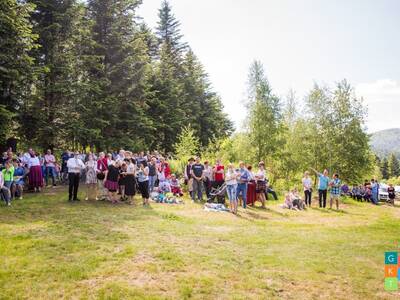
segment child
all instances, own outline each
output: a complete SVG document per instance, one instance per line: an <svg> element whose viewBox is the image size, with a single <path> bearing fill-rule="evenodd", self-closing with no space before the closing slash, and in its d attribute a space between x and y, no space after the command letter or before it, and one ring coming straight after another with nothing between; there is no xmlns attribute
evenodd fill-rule
<svg viewBox="0 0 400 300"><path fill-rule="evenodd" d="M291 198L291 202L293 207L293 209L297 210L301 210L305 209L305 206L303 201L302 201L300 196L296 188L294 188L289 194Z"/></svg>
<svg viewBox="0 0 400 300"><path fill-rule="evenodd" d="M237 180L240 175L239 173L234 170L234 166L230 163L228 166L228 169L225 176L225 180L227 187L227 191L228 197L230 204L230 210L233 214L237 214L237 208L238 204L236 192L237 188Z"/></svg>
<svg viewBox="0 0 400 300"><path fill-rule="evenodd" d="M286 193L285 196L285 200L284 204L281 205L282 208L291 209L293 209L292 198L290 194L291 193Z"/></svg>
<svg viewBox="0 0 400 300"><path fill-rule="evenodd" d="M159 193L164 193L162 194L170 193L171 191L171 186L169 181L168 180L164 180L159 183Z"/></svg>
<svg viewBox="0 0 400 300"><path fill-rule="evenodd" d="M388 188L387 190L390 204L391 203L394 207L395 199L395 187L394 189L393 184L390 183Z"/></svg>
<svg viewBox="0 0 400 300"><path fill-rule="evenodd" d="M170 181L171 191L175 196L179 196L182 197L183 195L180 185L179 180L177 179L175 174L172 174L171 177Z"/></svg>

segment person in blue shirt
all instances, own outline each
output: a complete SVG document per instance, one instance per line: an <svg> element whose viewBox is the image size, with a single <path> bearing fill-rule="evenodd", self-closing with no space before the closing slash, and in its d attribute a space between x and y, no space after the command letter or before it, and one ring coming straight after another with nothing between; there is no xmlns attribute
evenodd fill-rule
<svg viewBox="0 0 400 300"><path fill-rule="evenodd" d="M373 179L371 179L371 200L373 204L378 205L379 191L380 186L377 180Z"/></svg>
<svg viewBox="0 0 400 300"><path fill-rule="evenodd" d="M241 195L243 202L243 208L246 208L247 194L247 185L250 179L251 179L251 175L250 173L245 166L244 162L240 161L242 162L239 162L239 168L237 171L240 175L238 178L238 180L236 196L238 200L240 195Z"/></svg>
<svg viewBox="0 0 400 300"><path fill-rule="evenodd" d="M326 203L328 186L329 182L329 176L328 178L329 173L327 169L324 170L323 173L321 173L314 169L312 169L317 175L319 179L318 187L319 203L319 207L322 208L326 208Z"/></svg>

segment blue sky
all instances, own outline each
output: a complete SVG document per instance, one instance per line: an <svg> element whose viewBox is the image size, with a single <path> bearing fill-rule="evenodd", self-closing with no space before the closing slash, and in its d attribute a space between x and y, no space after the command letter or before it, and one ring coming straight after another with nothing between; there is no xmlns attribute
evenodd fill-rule
<svg viewBox="0 0 400 300"><path fill-rule="evenodd" d="M215 90L221 96L226 111L239 129L245 116L245 111L242 104L245 97L247 75L249 66L254 59L258 59L264 64L267 76L276 94L285 97L290 89L294 89L299 100L303 99L314 83L333 85L344 77L355 87L357 95L363 97L369 109L367 128L369 132L400 126L400 119L397 115L400 111L400 0L300 0L247 0L203 0L199 1L185 0L170 0L175 15L180 22L184 40L188 42L205 67ZM156 0L145 0L138 12L153 29L156 25L158 10L162 1Z"/></svg>

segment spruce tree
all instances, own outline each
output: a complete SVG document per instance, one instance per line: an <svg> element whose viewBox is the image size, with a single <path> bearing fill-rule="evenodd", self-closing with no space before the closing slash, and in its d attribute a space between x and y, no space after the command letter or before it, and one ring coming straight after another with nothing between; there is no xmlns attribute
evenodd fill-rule
<svg viewBox="0 0 400 300"><path fill-rule="evenodd" d="M384 179L389 179L389 173L388 160L386 157L382 160L381 165L381 169L380 167L381 171L382 177Z"/></svg>
<svg viewBox="0 0 400 300"><path fill-rule="evenodd" d="M393 153L389 155L388 163L389 177L396 177L400 176L400 166L399 161L394 153Z"/></svg>
<svg viewBox="0 0 400 300"><path fill-rule="evenodd" d="M33 11L35 6L31 3L27 3L22 1L8 0L2 0L0 3L0 117L1 121L0 130L0 144L4 144L7 135L14 126L14 120L18 120L20 111L30 97L30 91L29 87L34 75L34 59L31 55L31 50L36 47L37 35L32 32L32 25L30 21L30 16Z"/></svg>

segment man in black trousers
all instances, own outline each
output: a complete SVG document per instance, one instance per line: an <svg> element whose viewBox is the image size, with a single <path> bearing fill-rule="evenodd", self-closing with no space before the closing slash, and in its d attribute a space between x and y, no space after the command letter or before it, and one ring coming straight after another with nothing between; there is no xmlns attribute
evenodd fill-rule
<svg viewBox="0 0 400 300"><path fill-rule="evenodd" d="M77 197L79 185L80 176L81 170L82 170L86 167L85 166L81 159L78 158L79 154L77 151L72 157L68 159L67 164L68 171L69 187L69 201L80 201Z"/></svg>

